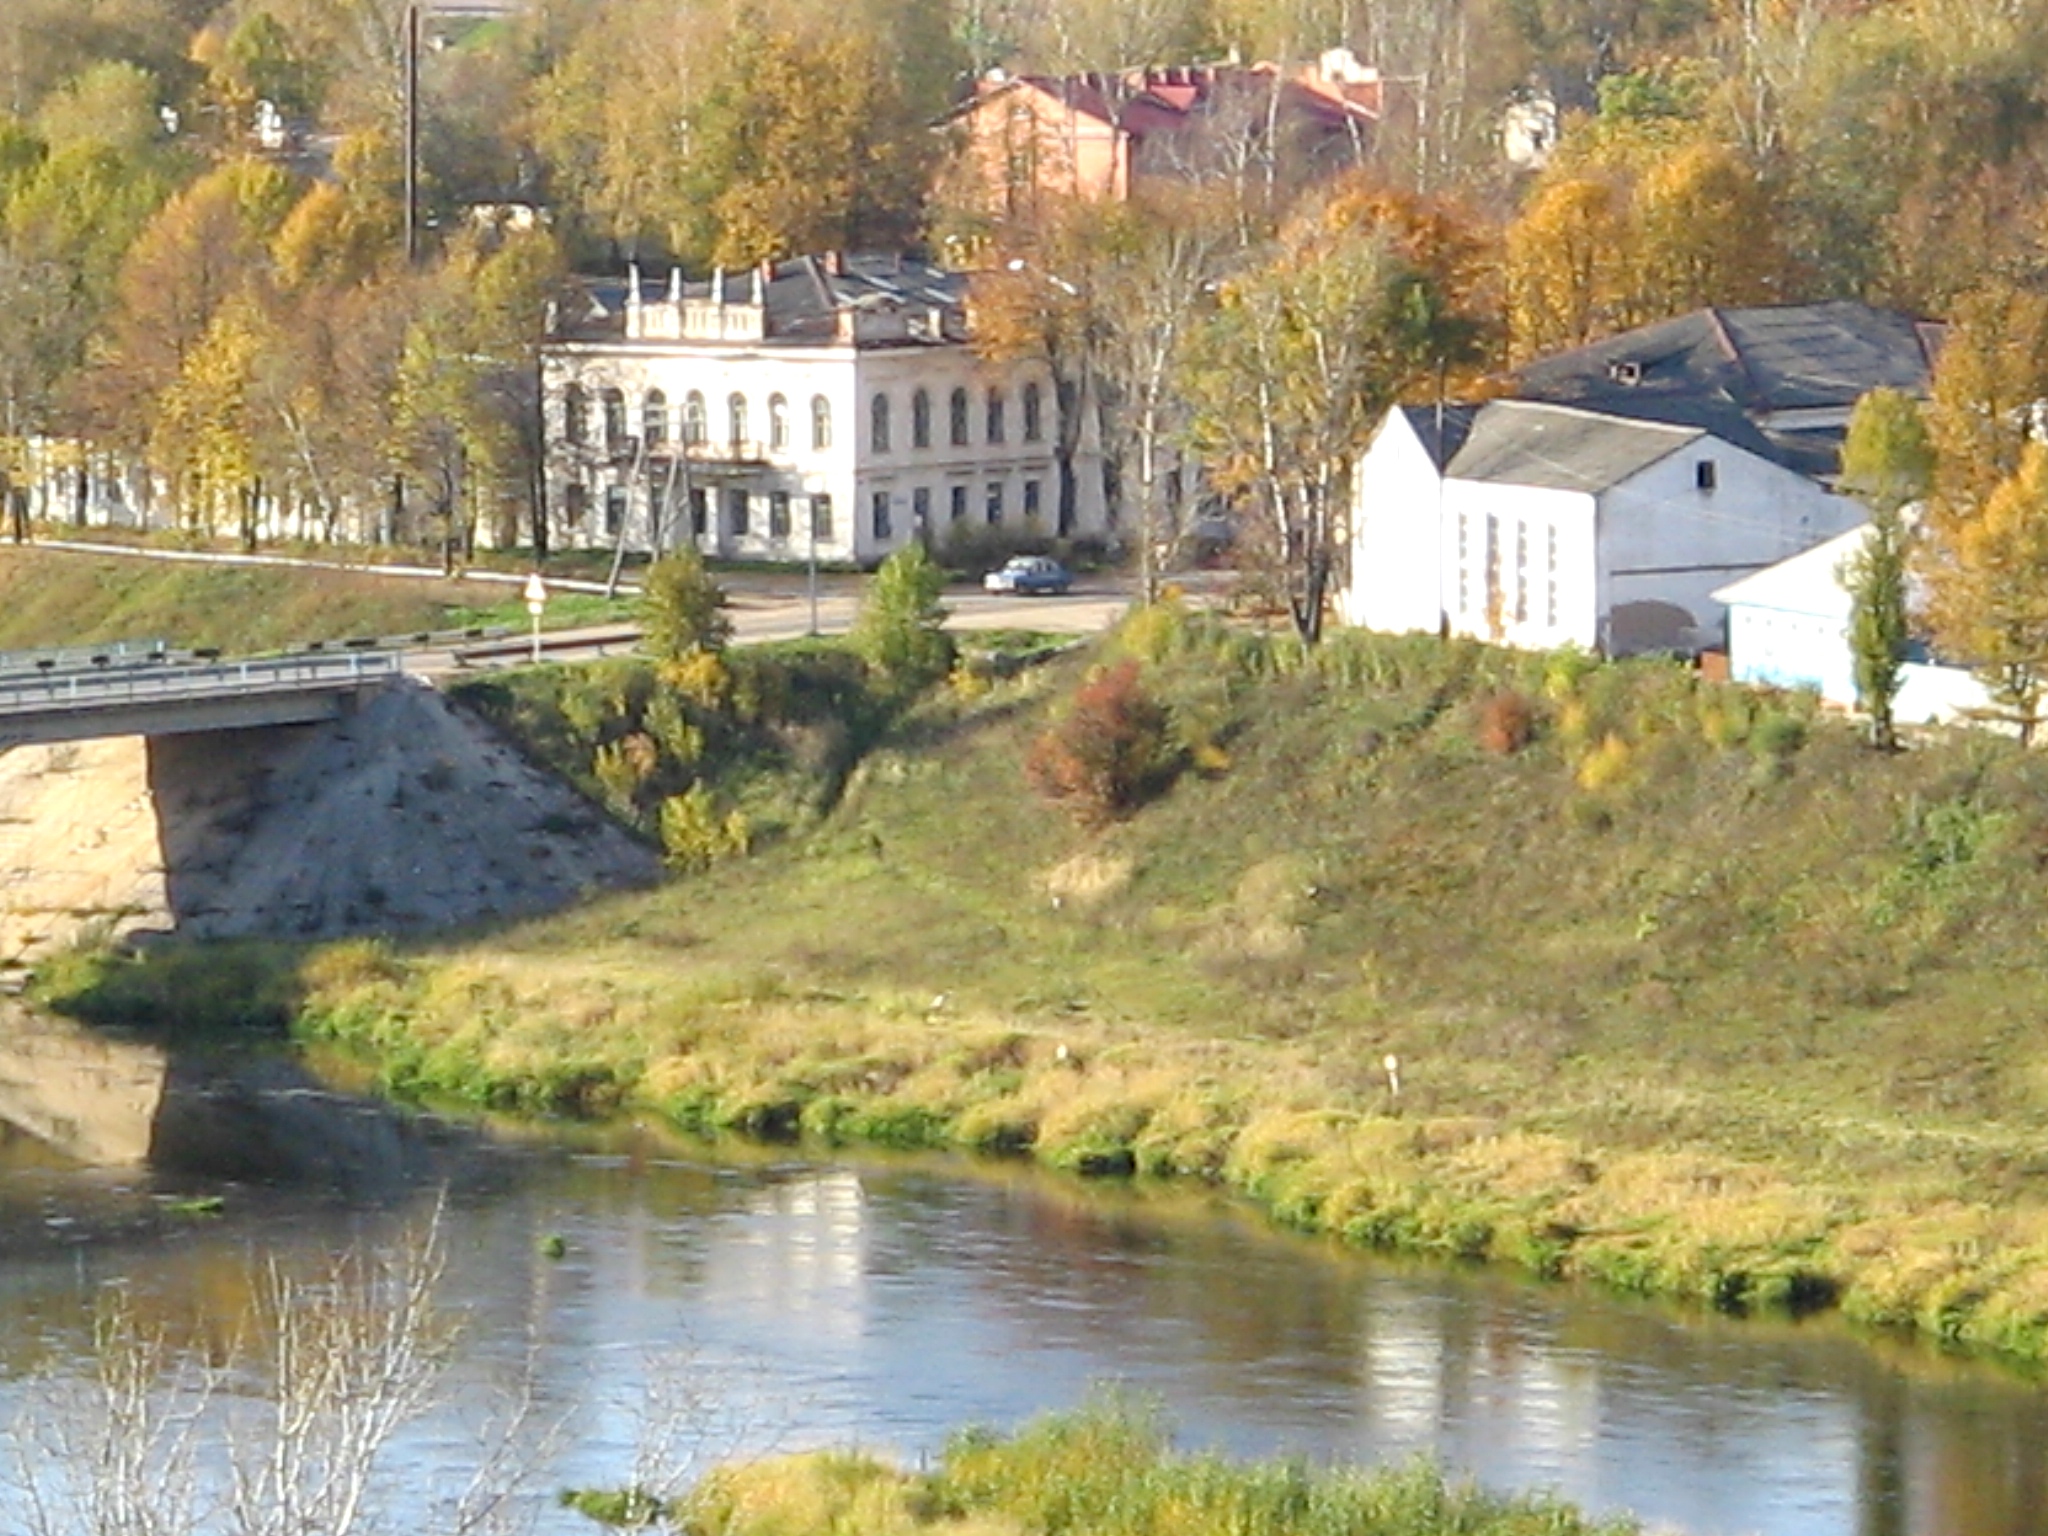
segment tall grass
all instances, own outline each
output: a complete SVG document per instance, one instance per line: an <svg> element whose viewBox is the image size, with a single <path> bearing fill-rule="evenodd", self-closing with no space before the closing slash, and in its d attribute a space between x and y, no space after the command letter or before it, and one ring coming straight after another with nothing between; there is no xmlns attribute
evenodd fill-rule
<svg viewBox="0 0 2048 1536"><path fill-rule="evenodd" d="M1186 1536L1194 1531L1259 1536L1623 1536L1640 1528L1630 1520L1595 1521L1546 1496L1503 1498L1451 1480L1428 1462L1382 1471L1314 1468L1296 1460L1243 1463L1176 1452L1156 1417L1127 1402L1108 1397L1079 1412L1039 1420L1006 1437L975 1430L956 1435L933 1473L910 1473L869 1458L826 1452L719 1469L667 1512L676 1525L711 1536L910 1536L933 1530L956 1536Z"/></svg>

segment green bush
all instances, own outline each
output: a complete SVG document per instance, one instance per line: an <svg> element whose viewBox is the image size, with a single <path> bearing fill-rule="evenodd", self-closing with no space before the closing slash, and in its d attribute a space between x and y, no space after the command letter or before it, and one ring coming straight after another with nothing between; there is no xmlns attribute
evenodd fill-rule
<svg viewBox="0 0 2048 1536"><path fill-rule="evenodd" d="M891 690L904 694L917 692L943 679L951 670L955 648L943 628L948 613L939 600L946 578L921 545L912 544L890 556L878 570L863 601L849 637L855 651Z"/></svg>
<svg viewBox="0 0 2048 1536"><path fill-rule="evenodd" d="M723 651L731 636L732 623L725 613L726 595L693 549L663 556L649 567L643 582L640 616L646 650L659 662L676 662L692 651Z"/></svg>
<svg viewBox="0 0 2048 1536"><path fill-rule="evenodd" d="M708 787L700 783L663 801L660 814L660 834L665 855L672 866L684 871L700 871L721 860L745 855L752 839L746 817L736 810L720 815Z"/></svg>

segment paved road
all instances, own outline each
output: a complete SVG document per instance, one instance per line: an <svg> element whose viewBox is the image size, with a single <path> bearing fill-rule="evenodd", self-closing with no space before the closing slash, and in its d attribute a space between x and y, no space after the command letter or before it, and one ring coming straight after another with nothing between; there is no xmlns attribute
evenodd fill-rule
<svg viewBox="0 0 2048 1536"><path fill-rule="evenodd" d="M1116 622L1127 610L1130 598L1105 582L1059 597L998 596L963 588L947 592L944 600L951 613L949 627L958 630L1016 629L1079 635L1098 633ZM730 609L736 641L744 644L797 638L811 632L810 601L800 578L789 582L759 582L733 594ZM407 670L432 677L458 670L523 665L531 659L530 642L509 638L486 645L407 653ZM571 661L631 652L639 636L632 626L610 625L577 630L549 631L543 635L543 655L551 661ZM859 590L851 584L836 584L819 592L816 630L827 635L846 632L859 605Z"/></svg>

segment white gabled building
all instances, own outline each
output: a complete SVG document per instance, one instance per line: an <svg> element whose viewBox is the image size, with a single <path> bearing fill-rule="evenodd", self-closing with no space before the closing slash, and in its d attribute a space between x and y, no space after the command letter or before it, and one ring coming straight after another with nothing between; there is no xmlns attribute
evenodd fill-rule
<svg viewBox="0 0 2048 1536"><path fill-rule="evenodd" d="M549 525L556 547L613 547L655 553L693 543L707 557L872 564L914 539L943 545L953 530L994 527L1044 537L1096 537L1105 533L1099 474L1079 466L1063 506L1055 393L1041 363L981 360L967 342L964 276L902 257L803 257L646 291L637 272L610 292L592 289L590 309L554 325L542 358Z"/></svg>
<svg viewBox="0 0 2048 1536"><path fill-rule="evenodd" d="M1396 408L1354 469L1348 581L1338 600L1346 622L1391 631L1444 631L1532 649L1574 644L1613 655L1662 650L1688 652L1720 645L1724 611L1715 590L1857 524L1862 509L1801 475L1698 427L1652 422L1530 401L1497 400L1475 408Z"/></svg>

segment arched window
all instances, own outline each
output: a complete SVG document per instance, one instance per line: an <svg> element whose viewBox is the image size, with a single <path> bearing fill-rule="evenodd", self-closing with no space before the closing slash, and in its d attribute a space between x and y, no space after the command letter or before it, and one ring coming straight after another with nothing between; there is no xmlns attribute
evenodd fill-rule
<svg viewBox="0 0 2048 1536"><path fill-rule="evenodd" d="M775 394L769 399L769 446L772 451L782 452L789 448L789 417L787 401L781 394Z"/></svg>
<svg viewBox="0 0 2048 1536"><path fill-rule="evenodd" d="M811 404L812 432L812 445L814 450L823 450L831 447L832 441L830 402L824 395L813 396Z"/></svg>
<svg viewBox="0 0 2048 1536"><path fill-rule="evenodd" d="M992 388L987 391L985 421L987 442L998 444L1004 442L1006 429L1005 418L1005 397L1000 389Z"/></svg>
<svg viewBox="0 0 2048 1536"><path fill-rule="evenodd" d="M606 388L601 396L605 445L609 448L620 446L627 436L627 422L625 401L623 392L616 388Z"/></svg>
<svg viewBox="0 0 2048 1536"><path fill-rule="evenodd" d="M1022 428L1025 441L1035 443L1041 441L1043 436L1042 397L1040 386L1034 382L1026 385L1022 393Z"/></svg>
<svg viewBox="0 0 2048 1536"><path fill-rule="evenodd" d="M728 399L728 442L735 447L748 442L748 408L745 396L735 391Z"/></svg>
<svg viewBox="0 0 2048 1536"><path fill-rule="evenodd" d="M930 396L927 390L921 387L915 391L912 401L912 448L923 449L931 447L931 433L932 417Z"/></svg>
<svg viewBox="0 0 2048 1536"><path fill-rule="evenodd" d="M701 445L708 440L707 415L705 401L701 392L692 390L686 397L683 410L683 438L686 445Z"/></svg>
<svg viewBox="0 0 2048 1536"><path fill-rule="evenodd" d="M668 411L666 395L663 391L657 389L648 391L643 403L643 441L650 452L665 445L668 435Z"/></svg>
<svg viewBox="0 0 2048 1536"><path fill-rule="evenodd" d="M949 439L952 446L966 446L969 442L969 400L967 391L963 388L957 388L952 391L949 401Z"/></svg>
<svg viewBox="0 0 2048 1536"><path fill-rule="evenodd" d="M579 385L571 384L564 390L563 403L565 440L572 445L580 445L586 442L588 429L586 394Z"/></svg>
<svg viewBox="0 0 2048 1536"><path fill-rule="evenodd" d="M890 451L891 443L890 403L887 394L878 393L873 396L871 407L871 450L877 453L886 453Z"/></svg>

